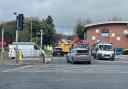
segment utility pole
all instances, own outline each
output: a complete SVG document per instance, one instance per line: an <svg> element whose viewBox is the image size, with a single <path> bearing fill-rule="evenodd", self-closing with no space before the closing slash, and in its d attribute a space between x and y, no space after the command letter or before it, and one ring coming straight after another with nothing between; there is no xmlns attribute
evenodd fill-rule
<svg viewBox="0 0 128 89"><path fill-rule="evenodd" d="M42 54L42 46L43 38L43 34L44 34L42 29L40 30L41 32L41 41L40 42L41 52L43 59L43 63L45 63L45 57L43 56L46 56Z"/></svg>
<svg viewBox="0 0 128 89"><path fill-rule="evenodd" d="M31 20L31 43L32 41L32 33L33 35L32 30L32 17Z"/></svg>
<svg viewBox="0 0 128 89"><path fill-rule="evenodd" d="M3 60L3 44L4 34L4 30L2 26L2 35L1 46L2 44L1 49L1 60Z"/></svg>
<svg viewBox="0 0 128 89"><path fill-rule="evenodd" d="M43 30L41 28L40 32L41 30L41 40L40 43L41 41L40 45L41 49L42 49L42 40Z"/></svg>

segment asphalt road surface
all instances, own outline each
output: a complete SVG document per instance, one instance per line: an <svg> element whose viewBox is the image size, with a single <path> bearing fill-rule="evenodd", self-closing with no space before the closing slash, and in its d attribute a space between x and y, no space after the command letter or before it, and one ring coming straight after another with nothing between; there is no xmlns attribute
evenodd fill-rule
<svg viewBox="0 0 128 89"><path fill-rule="evenodd" d="M92 60L92 64L74 64L66 63L66 57L55 57L54 56L53 61L51 64L47 64L25 65L0 65L0 89L128 89L128 61L108 61L96 60Z"/></svg>

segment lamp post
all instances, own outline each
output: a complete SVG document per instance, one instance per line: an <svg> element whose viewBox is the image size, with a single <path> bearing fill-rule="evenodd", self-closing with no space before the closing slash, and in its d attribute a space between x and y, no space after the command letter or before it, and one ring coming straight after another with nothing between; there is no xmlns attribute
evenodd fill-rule
<svg viewBox="0 0 128 89"><path fill-rule="evenodd" d="M42 46L43 38L43 34L44 34L42 29L40 30L41 34L41 41L40 41L41 53L42 54ZM43 57L43 63L45 63L45 58ZM42 55L42 57L43 56L45 55Z"/></svg>
<svg viewBox="0 0 128 89"><path fill-rule="evenodd" d="M16 39L15 37L16 41L16 49L15 50L16 54L15 59L16 57L16 63L18 63L18 52L17 54L18 50L18 44L17 46L18 38L18 17L17 19L18 15L17 17L17 12L12 13L16 16Z"/></svg>
<svg viewBox="0 0 128 89"><path fill-rule="evenodd" d="M2 35L1 39L2 37L1 44L1 60L3 60L3 43L4 35L4 31L3 26L2 26L1 27L2 31ZM3 22L2 24L3 25Z"/></svg>
<svg viewBox="0 0 128 89"><path fill-rule="evenodd" d="M31 43L32 41L32 17L31 19Z"/></svg>

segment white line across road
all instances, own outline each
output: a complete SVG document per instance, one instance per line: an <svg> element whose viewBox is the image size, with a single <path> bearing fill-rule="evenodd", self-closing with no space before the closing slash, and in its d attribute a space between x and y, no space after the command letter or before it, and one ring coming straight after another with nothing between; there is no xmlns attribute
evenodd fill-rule
<svg viewBox="0 0 128 89"><path fill-rule="evenodd" d="M32 65L26 65L28 66L24 66L12 69L1 71L4 72L8 72L15 71L20 69L29 68L27 67L32 67Z"/></svg>

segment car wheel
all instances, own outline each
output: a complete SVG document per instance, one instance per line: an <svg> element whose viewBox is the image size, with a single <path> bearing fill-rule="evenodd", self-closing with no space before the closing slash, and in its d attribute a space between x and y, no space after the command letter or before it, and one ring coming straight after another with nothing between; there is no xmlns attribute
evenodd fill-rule
<svg viewBox="0 0 128 89"><path fill-rule="evenodd" d="M86 62L89 64L91 64L91 61Z"/></svg>
<svg viewBox="0 0 128 89"><path fill-rule="evenodd" d="M67 58L67 63L69 63L69 60Z"/></svg>
<svg viewBox="0 0 128 89"><path fill-rule="evenodd" d="M52 55L55 56L55 54Z"/></svg>
<svg viewBox="0 0 128 89"><path fill-rule="evenodd" d="M94 53L93 58L96 59L96 55Z"/></svg>
<svg viewBox="0 0 128 89"><path fill-rule="evenodd" d="M68 56L67 57L67 63L69 63Z"/></svg>
<svg viewBox="0 0 128 89"><path fill-rule="evenodd" d="M102 59L98 56L100 55L96 55L96 59L99 60L100 60Z"/></svg>
<svg viewBox="0 0 128 89"><path fill-rule="evenodd" d="M73 64L74 64L74 61L70 62Z"/></svg>
<svg viewBox="0 0 128 89"><path fill-rule="evenodd" d="M111 61L114 61L115 58L111 58Z"/></svg>
<svg viewBox="0 0 128 89"><path fill-rule="evenodd" d="M75 64L74 59L73 61L73 57L71 63L74 64Z"/></svg>
<svg viewBox="0 0 128 89"><path fill-rule="evenodd" d="M61 56L64 56L62 52Z"/></svg>

